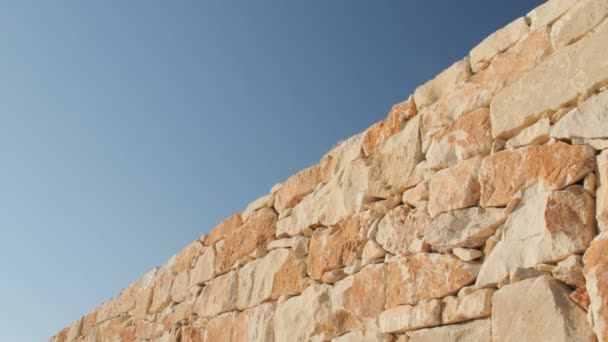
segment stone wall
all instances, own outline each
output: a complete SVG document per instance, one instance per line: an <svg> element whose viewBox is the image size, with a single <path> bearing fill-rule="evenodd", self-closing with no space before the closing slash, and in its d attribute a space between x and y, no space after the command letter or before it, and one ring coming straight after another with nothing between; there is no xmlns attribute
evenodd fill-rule
<svg viewBox="0 0 608 342"><path fill-rule="evenodd" d="M50 341L337 341L579 341L608 340L608 89L608 0L552 0L487 37L465 57L416 90L414 94L391 109L386 119L334 147L318 164L302 170L221 224L116 296L60 332Z"/></svg>

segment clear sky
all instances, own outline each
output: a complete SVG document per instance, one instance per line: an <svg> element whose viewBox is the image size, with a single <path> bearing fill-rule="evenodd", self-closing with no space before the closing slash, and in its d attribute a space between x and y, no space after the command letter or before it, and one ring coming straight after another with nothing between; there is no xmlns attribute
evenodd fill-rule
<svg viewBox="0 0 608 342"><path fill-rule="evenodd" d="M463 56L484 37L541 3L537 0L439 1L435 0L401 1L314 0L298 1L38 1L4 1L0 13L0 258L2 265L0 284L0 341L42 341L109 298L189 243L296 171L313 164L338 141L359 132L384 117L392 105L407 98L415 88Z"/></svg>

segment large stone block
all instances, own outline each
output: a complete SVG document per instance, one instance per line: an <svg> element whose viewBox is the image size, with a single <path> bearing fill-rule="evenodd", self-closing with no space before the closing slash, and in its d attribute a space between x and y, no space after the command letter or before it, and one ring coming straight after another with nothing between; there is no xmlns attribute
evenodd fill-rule
<svg viewBox="0 0 608 342"><path fill-rule="evenodd" d="M478 204L480 197L479 171L482 161L482 157L478 156L461 162L452 167L439 171L432 176L429 183L429 195L428 212L432 218L443 212L474 206Z"/></svg>
<svg viewBox="0 0 608 342"><path fill-rule="evenodd" d="M362 144L362 149L366 156L370 156L374 154L383 143L391 137L401 131L404 127L407 121L417 114L417 110L412 96L406 100L393 106L386 119L383 120L373 125L364 132Z"/></svg>
<svg viewBox="0 0 608 342"><path fill-rule="evenodd" d="M237 228L243 224L242 213L239 212L227 218L215 227L211 231L205 238L204 243L206 245L211 245L224 238L225 235L233 229Z"/></svg>
<svg viewBox="0 0 608 342"><path fill-rule="evenodd" d="M453 64L439 74L433 79L420 86L415 90L414 97L415 102L418 108L426 107L433 103L453 89L458 83L464 81L472 75L470 63L466 58Z"/></svg>
<svg viewBox="0 0 608 342"><path fill-rule="evenodd" d="M259 342L274 341L274 333L272 324L275 310L275 303L265 303L239 313L234 322L233 335L233 342Z"/></svg>
<svg viewBox="0 0 608 342"><path fill-rule="evenodd" d="M427 327L437 326L441 324L441 302L436 299L428 301L423 301L415 305L401 305L387 310L380 313L378 319L381 331L384 333L394 334Z"/></svg>
<svg viewBox="0 0 608 342"><path fill-rule="evenodd" d="M376 241L387 251L393 254L412 254L425 250L424 244L421 238L427 226L430 224L431 220L425 210L412 209L405 205L394 208L387 212L380 222L375 237Z"/></svg>
<svg viewBox="0 0 608 342"><path fill-rule="evenodd" d="M599 186L596 191L596 217L600 231L608 231L608 150L603 150L597 157L597 163Z"/></svg>
<svg viewBox="0 0 608 342"><path fill-rule="evenodd" d="M604 231L594 239L584 255L584 266L583 271L586 282L586 287L589 299L589 320L593 327L595 333L601 342L608 341L608 252L608 232Z"/></svg>
<svg viewBox="0 0 608 342"><path fill-rule="evenodd" d="M577 138L608 138L608 124L606 124L608 117L608 90L601 93L590 97L577 108L572 109L552 127L551 136L560 139L567 139L571 140Z"/></svg>
<svg viewBox="0 0 608 342"><path fill-rule="evenodd" d="M233 271L213 279L205 286L194 304L193 311L201 317L211 317L229 311L236 309L236 305L238 298L238 273Z"/></svg>
<svg viewBox="0 0 608 342"><path fill-rule="evenodd" d="M312 193L317 184L321 182L320 165L315 165L300 171L291 177L290 177L276 193L274 207L280 212L287 208L292 208L302 200L308 194Z"/></svg>
<svg viewBox="0 0 608 342"><path fill-rule="evenodd" d="M529 28L525 18L521 17L510 23L487 37L470 51L471 66L474 66L481 62L488 61L492 59L497 54L504 51L513 45L529 32Z"/></svg>
<svg viewBox="0 0 608 342"><path fill-rule="evenodd" d="M550 0L530 11L527 15L531 23L530 25L533 30L540 27L552 24L554 22L559 18L570 8L578 1L576 0Z"/></svg>
<svg viewBox="0 0 608 342"><path fill-rule="evenodd" d="M581 0L576 3L557 21L552 25L551 36L552 42L555 46L560 47L567 45L580 38L603 21L608 15L608 3L604 0Z"/></svg>
<svg viewBox="0 0 608 342"><path fill-rule="evenodd" d="M408 342L464 342L468 341L483 342L491 342L491 323L490 319L482 319L460 324L449 325L433 328L421 329L409 333L409 338Z"/></svg>
<svg viewBox="0 0 608 342"><path fill-rule="evenodd" d="M324 155L319 163L321 178L324 183L328 182L333 176L338 174L342 171L353 161L363 156L362 147L363 133L360 133L345 140L338 143L331 151Z"/></svg>

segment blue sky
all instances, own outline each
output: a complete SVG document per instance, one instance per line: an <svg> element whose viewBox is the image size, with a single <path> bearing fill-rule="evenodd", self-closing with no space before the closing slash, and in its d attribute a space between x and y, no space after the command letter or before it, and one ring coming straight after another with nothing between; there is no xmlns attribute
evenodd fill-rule
<svg viewBox="0 0 608 342"><path fill-rule="evenodd" d="M359 132L384 117L392 105L405 99L415 88L463 56L484 37L542 2L526 0L456 1L360 1L356 0L260 1L4 1L0 11L0 232L0 259L2 263L0 341L42 341L109 298L189 243L296 171L313 164L338 141Z"/></svg>

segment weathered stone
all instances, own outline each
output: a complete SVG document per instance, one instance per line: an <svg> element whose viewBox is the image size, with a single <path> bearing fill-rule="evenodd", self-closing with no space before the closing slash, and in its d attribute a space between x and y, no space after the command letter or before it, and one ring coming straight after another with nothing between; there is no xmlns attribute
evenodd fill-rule
<svg viewBox="0 0 608 342"><path fill-rule="evenodd" d="M175 259L172 258L173 262L170 261L161 268L155 278L155 283L153 293L152 301L150 305L150 311L155 312L167 305L171 301L170 294L175 274L174 273L174 269Z"/></svg>
<svg viewBox="0 0 608 342"><path fill-rule="evenodd" d="M216 262L215 260L216 256L215 246L209 246L202 255L198 257L194 268L192 274L191 280L192 284L202 285L216 276L215 268Z"/></svg>
<svg viewBox="0 0 608 342"><path fill-rule="evenodd" d="M434 78L416 89L414 95L414 99L416 104L419 109L427 106L433 103L453 89L456 84L469 78L472 74L469 60L464 59L455 63L443 71Z"/></svg>
<svg viewBox="0 0 608 342"><path fill-rule="evenodd" d="M392 335L383 334L378 331L354 331L335 338L330 341L333 342L357 342L368 341L389 342L393 341L394 342L400 342L392 340Z"/></svg>
<svg viewBox="0 0 608 342"><path fill-rule="evenodd" d="M415 209L413 210L406 206L399 206L387 212L378 225L378 229L374 239L387 251L393 254L411 254L419 252L422 245L421 237L425 229L430 223L430 218L424 211Z"/></svg>
<svg viewBox="0 0 608 342"><path fill-rule="evenodd" d="M327 183L333 176L338 174L345 169L354 160L358 159L363 155L362 148L363 133L361 133L342 141L322 158L319 165L322 182Z"/></svg>
<svg viewBox="0 0 608 342"><path fill-rule="evenodd" d="M66 341L70 342L75 341L76 341L78 337L80 337L82 330L83 323L83 319L81 318L72 323L69 327L66 336Z"/></svg>
<svg viewBox="0 0 608 342"><path fill-rule="evenodd" d="M583 271L586 282L586 289L590 300L589 311L589 319L595 333L600 341L608 341L608 253L605 252L608 250L608 233L604 231L594 239L584 255L584 266Z"/></svg>
<svg viewBox="0 0 608 342"><path fill-rule="evenodd" d="M278 190L275 196L276 198L274 205L277 211L281 212L287 208L292 208L302 200L308 194L312 193L317 184L321 182L320 165L315 165L300 171L288 179L280 190Z"/></svg>
<svg viewBox="0 0 608 342"><path fill-rule="evenodd" d="M274 204L274 195L270 194L258 198L248 205L246 209L243 211L242 216L243 221L246 222L253 213L258 210L264 208L272 208Z"/></svg>
<svg viewBox="0 0 608 342"><path fill-rule="evenodd" d="M387 307L393 307L400 304L414 304L424 299L440 298L457 292L460 288L473 282L479 270L479 265L472 264L464 262L451 255L428 253L419 253L414 255L391 260L386 264L387 280Z"/></svg>
<svg viewBox="0 0 608 342"><path fill-rule="evenodd" d="M550 127L550 120L547 118L543 118L534 124L524 129L515 136L507 141L505 147L511 149L529 145L538 145L543 144L549 141Z"/></svg>
<svg viewBox="0 0 608 342"><path fill-rule="evenodd" d="M414 185L421 181L420 176L415 175L415 166L424 159L421 150L419 131L419 117L416 116L407 122L404 129L387 140L372 157L369 174L369 195L374 197L387 198L393 195L402 193L405 189Z"/></svg>
<svg viewBox="0 0 608 342"><path fill-rule="evenodd" d="M281 239L272 241L268 244L267 249L272 250L278 248L291 248L293 252L297 255L308 255L308 247L310 240L310 238L302 236L293 236L295 237Z"/></svg>
<svg viewBox="0 0 608 342"><path fill-rule="evenodd" d="M257 342L274 341L274 333L272 323L275 310L275 303L265 303L239 313L234 323L233 341L238 342Z"/></svg>
<svg viewBox="0 0 608 342"><path fill-rule="evenodd" d="M358 194L367 192L368 185L368 167L365 160L359 159L351 163L349 167L341 171L337 176L332 178L329 182L312 194L307 196L297 205L293 209L292 215L281 220L277 224L277 237L300 235L304 233L311 227L317 227L323 225L328 226L332 226L336 224L342 219L352 215L356 212L357 207L357 203L356 199Z"/></svg>
<svg viewBox="0 0 608 342"><path fill-rule="evenodd" d="M608 150L603 150L597 157L598 182L599 186L596 191L596 218L600 231L608 231Z"/></svg>
<svg viewBox="0 0 608 342"><path fill-rule="evenodd" d="M137 320L143 320L148 313L152 302L154 286L158 270L157 267L146 274L141 280L140 284L140 288L136 296L135 308L133 313L133 317ZM85 319L85 327L87 322ZM95 323L93 323L89 326L91 326Z"/></svg>
<svg viewBox="0 0 608 342"><path fill-rule="evenodd" d="M491 342L491 323L490 319L482 319L469 322L432 328L417 330L409 333L409 342L435 342L439 341L444 342L463 342L467 341L484 342Z"/></svg>
<svg viewBox="0 0 608 342"><path fill-rule="evenodd" d="M175 269L176 273L180 273L192 267L196 261L199 255L203 254L206 249L201 242L197 240L190 244L176 255Z"/></svg>
<svg viewBox="0 0 608 342"><path fill-rule="evenodd" d="M574 287L580 287L585 285L585 279L583 275L581 261L582 257L578 255L572 255L567 258L559 262L552 272L553 277L565 283Z"/></svg>
<svg viewBox="0 0 608 342"><path fill-rule="evenodd" d="M492 300L492 341L496 342L507 341L593 341L593 333L586 320L584 311L567 299L571 291L564 285L548 276L543 276L521 281L514 284L506 285L495 293Z"/></svg>
<svg viewBox="0 0 608 342"><path fill-rule="evenodd" d="M376 317L384 310L384 306L386 302L385 285L384 265L371 265L362 269L359 273L349 276L335 284L331 291L331 301L332 319L334 330L339 334L375 325Z"/></svg>
<svg viewBox="0 0 608 342"><path fill-rule="evenodd" d="M189 293L190 279L189 271L184 271L177 274L173 282L170 294L172 301L178 303L183 302L187 297Z"/></svg>
<svg viewBox="0 0 608 342"><path fill-rule="evenodd" d="M420 302L416 305L402 305L386 310L379 314L378 319L381 331L384 333L394 334L422 328L437 326L441 324L441 301L434 298L434 300Z"/></svg>
<svg viewBox="0 0 608 342"><path fill-rule="evenodd" d="M236 312L228 312L217 316L210 320L206 327L204 335L206 336L204 341L223 342L232 342L235 328L235 323L238 313Z"/></svg>
<svg viewBox="0 0 608 342"><path fill-rule="evenodd" d="M428 212L432 218L443 212L469 207L477 205L480 198L480 186L478 176L479 171L482 161L482 157L478 156L461 162L450 168L439 171L432 176L429 183L429 195Z"/></svg>
<svg viewBox="0 0 608 342"><path fill-rule="evenodd" d="M588 192L592 197L596 197L596 192L597 178L594 173L590 173L586 175L583 181L583 186L584 190Z"/></svg>
<svg viewBox="0 0 608 342"><path fill-rule="evenodd" d="M322 274L322 275L319 280L323 283L332 284L333 284L342 279L343 279L349 275L343 270L345 269L333 269Z"/></svg>
<svg viewBox="0 0 608 342"><path fill-rule="evenodd" d="M83 322L82 326L81 333L84 336L89 336L89 335L92 331L96 323L96 318L98 310L99 309L95 309L87 314L83 317Z"/></svg>
<svg viewBox="0 0 608 342"><path fill-rule="evenodd" d="M452 252L455 255L460 259L464 261L471 261L480 258L483 254L480 250L467 248L455 247Z"/></svg>
<svg viewBox="0 0 608 342"><path fill-rule="evenodd" d="M497 229L505 221L505 215L503 209L493 208L484 209L475 207L452 211L441 214L435 217L424 232L424 241L429 244L436 250L448 251L455 247L476 248L483 246L487 239L493 235Z"/></svg>
<svg viewBox="0 0 608 342"><path fill-rule="evenodd" d="M489 107L495 93L519 79L541 61L552 53L548 29L540 29L532 32L514 46L495 57L486 69L474 75L467 81L456 86L454 90L444 96L432 105L420 111L419 115L422 117L421 132L424 151L428 146L426 142L430 142L430 137L442 128L449 124L461 115L482 107ZM491 109L491 122L494 126L494 115Z"/></svg>
<svg viewBox="0 0 608 342"><path fill-rule="evenodd" d="M190 326L184 326L179 329L179 341L182 342L203 342L203 331L200 329L196 327Z"/></svg>
<svg viewBox="0 0 608 342"><path fill-rule="evenodd" d="M462 160L466 160L479 155L488 155L491 149L492 141L489 112L489 108L480 108L469 113L462 115L444 129L433 136L431 143L426 155L427 166L434 169L443 168Z"/></svg>
<svg viewBox="0 0 608 342"><path fill-rule="evenodd" d="M512 271L511 272L509 276L509 282L512 283L518 282L527 279L546 275L549 273L538 271L534 269L518 267Z"/></svg>
<svg viewBox="0 0 608 342"><path fill-rule="evenodd" d="M300 295L286 300L277 306L273 321L275 341L306 341L317 332L329 329L331 325L330 312L331 301L330 300L330 294L331 286L327 285L311 285Z"/></svg>
<svg viewBox="0 0 608 342"><path fill-rule="evenodd" d="M589 295L586 289L586 286L581 286L571 293L569 297L572 301L578 305L586 311L587 311L590 305L590 300Z"/></svg>
<svg viewBox="0 0 608 342"><path fill-rule="evenodd" d="M428 180L420 183L414 187L407 190L403 193L402 198L402 202L410 206L415 207L419 206L420 202L424 201L428 201L429 194L428 191Z"/></svg>
<svg viewBox="0 0 608 342"><path fill-rule="evenodd" d="M385 257L386 251L382 247L382 246L373 240L368 240L364 247L362 254L362 265L366 265L376 260L379 260Z"/></svg>
<svg viewBox="0 0 608 342"><path fill-rule="evenodd" d="M495 55L507 49L513 45L529 32L529 28L525 18L521 17L510 23L504 27L493 33L476 46L470 52L471 65L476 66L478 63L491 60Z"/></svg>
<svg viewBox="0 0 608 342"><path fill-rule="evenodd" d="M224 238L227 233L243 224L242 215L240 212L231 216L223 221L214 228L206 237L204 241L204 245L211 245Z"/></svg>
<svg viewBox="0 0 608 342"><path fill-rule="evenodd" d="M99 341L120 341L123 331L125 327L126 319L125 317L116 317L118 318L113 318L100 325L98 332L97 337Z"/></svg>
<svg viewBox="0 0 608 342"><path fill-rule="evenodd" d="M548 110L555 110L572 102L581 94L608 81L608 59L602 57L608 49L608 20L598 27L594 33L579 41L556 52L527 73L517 81L501 91L493 98L490 110L493 138L509 138L538 119L539 115Z"/></svg>
<svg viewBox="0 0 608 342"><path fill-rule="evenodd" d="M479 176L479 180L481 184L481 193L480 206L485 207L507 205L511 199L519 190L536 186L542 190L559 190L582 179L588 173L593 171L595 151L587 145L572 146L561 142L556 142L538 146L533 146L512 151L506 150L490 155L483 160Z"/></svg>
<svg viewBox="0 0 608 342"><path fill-rule="evenodd" d="M364 135L363 135L362 148L366 156L370 156L375 153L382 144L392 136L401 131L404 127L406 122L414 116L416 115L417 111L412 97L410 96L407 100L393 106L386 119L383 120L373 125L365 131Z"/></svg>
<svg viewBox="0 0 608 342"><path fill-rule="evenodd" d="M570 111L559 121L554 125L551 131L551 136L560 139L587 138L608 138L608 128L606 122L608 115L608 91L605 91L589 98L579 107L575 108Z"/></svg>
<svg viewBox="0 0 608 342"><path fill-rule="evenodd" d="M444 298L444 305L442 315L442 323L445 324L457 323L468 320L489 316L491 315L492 297L495 289L483 289L463 296L451 296Z"/></svg>
<svg viewBox="0 0 608 342"><path fill-rule="evenodd" d="M203 289L200 295L197 299L194 305L194 312L203 317L211 317L235 309L238 298L238 273L233 271L215 278L208 283Z"/></svg>
<svg viewBox="0 0 608 342"><path fill-rule="evenodd" d="M216 251L216 269L219 274L224 273L229 270L234 263L238 260L252 252L257 248L265 248L268 242L275 238L276 224L278 218L273 209L267 208L263 208L254 212L242 226L232 229L225 235L223 248Z"/></svg>
<svg viewBox="0 0 608 342"><path fill-rule="evenodd" d="M545 272L549 274L551 274L555 268L556 266L551 264L541 263L534 265L532 268L537 271L541 272Z"/></svg>
<svg viewBox="0 0 608 342"><path fill-rule="evenodd" d="M526 200L507 219L503 236L494 249L486 258L477 279L476 286L481 287L495 284L508 276L510 272L519 267L531 267L543 262L554 262L575 253L582 253L587 247L595 235L595 230L593 214L593 199L579 186L574 186L562 191L550 192L542 192Z"/></svg>
<svg viewBox="0 0 608 342"><path fill-rule="evenodd" d="M581 0L576 3L557 21L552 25L551 34L552 44L557 47L561 47L567 45L580 38L595 27L608 16L608 3L603 0Z"/></svg>
<svg viewBox="0 0 608 342"><path fill-rule="evenodd" d="M533 30L540 27L552 24L554 22L564 14L570 8L578 1L576 0L550 0L530 11L527 15L530 21L530 26Z"/></svg>
<svg viewBox="0 0 608 342"><path fill-rule="evenodd" d="M280 295L297 295L303 290L306 265L304 260L297 257L287 249L275 249L262 258L250 262L238 271L238 293L237 308L241 310L255 306L265 301L278 299Z"/></svg>

